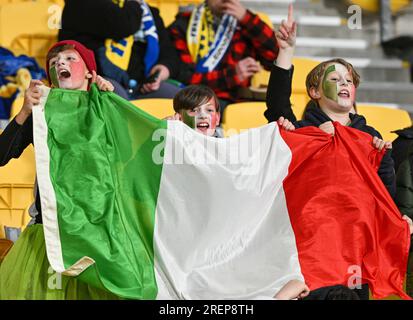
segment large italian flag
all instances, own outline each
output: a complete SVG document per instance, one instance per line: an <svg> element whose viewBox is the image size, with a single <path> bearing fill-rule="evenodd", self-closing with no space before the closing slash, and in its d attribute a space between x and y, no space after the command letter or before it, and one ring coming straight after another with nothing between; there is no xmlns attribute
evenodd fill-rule
<svg viewBox="0 0 413 320"><path fill-rule="evenodd" d="M311 289L338 284L347 285L357 269L364 283L369 283L374 295L379 298L394 293L404 296L402 289L410 240L408 228L376 173L382 155L371 147L371 137L356 130L336 125L336 134L333 138L316 128L304 128L291 133L280 130L274 123L225 139L216 139L199 134L180 122L158 120L112 93L100 92L94 84L88 92L43 88L42 104L33 110L36 162L48 259L54 270L72 276L125 298L144 299L269 299L291 279L304 279Z"/></svg>

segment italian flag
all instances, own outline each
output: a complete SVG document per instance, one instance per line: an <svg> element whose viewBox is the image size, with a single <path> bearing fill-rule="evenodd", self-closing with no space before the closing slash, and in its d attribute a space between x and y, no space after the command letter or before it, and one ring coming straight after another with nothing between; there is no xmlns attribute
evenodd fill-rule
<svg viewBox="0 0 413 320"><path fill-rule="evenodd" d="M181 122L156 119L114 94L99 91L94 84L88 92L43 88L42 104L33 108L36 163L48 259L54 271L74 277L128 299L271 299L285 283L293 279L305 281L312 290L325 286L341 284L348 285L357 275L362 283L368 283L375 297L380 298L394 293L406 297L402 289L410 241L409 229L376 173L382 156L371 145L371 136L336 124L336 135L332 137L315 128L306 128L290 132L282 131L275 122L225 139L207 137L194 131Z"/></svg>

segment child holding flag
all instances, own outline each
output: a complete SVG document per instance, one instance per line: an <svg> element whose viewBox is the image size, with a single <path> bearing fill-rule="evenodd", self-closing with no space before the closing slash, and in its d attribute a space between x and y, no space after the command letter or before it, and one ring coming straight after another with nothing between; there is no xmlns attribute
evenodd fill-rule
<svg viewBox="0 0 413 320"><path fill-rule="evenodd" d="M276 35L279 48L279 55L273 66L267 92L267 109L264 114L268 121L274 121L282 116L292 121L296 128L308 126L316 126L328 133L334 134L333 120L343 125L352 127L370 134L373 138L373 145L380 150L384 148L391 149L391 142L384 142L379 132L366 124L366 119L356 113L355 103L357 88L360 82L360 77L351 64L341 59L335 59L321 63L308 74L306 82L307 91L312 101L308 104L302 121L296 121L289 98L291 94L291 83L294 70L292 63L295 47L297 26L293 16L293 8L290 4L288 20L283 22ZM395 194L395 175L391 153L386 152L379 169L378 173L384 184L393 198Z"/></svg>
<svg viewBox="0 0 413 320"><path fill-rule="evenodd" d="M292 111L290 100L293 69L292 62L296 40L297 25L293 17L293 6L289 5L288 21L283 21L279 30L276 34L279 50L279 55L272 68L267 94L267 109L264 115L269 121L273 121L282 116L292 121L296 128L315 126L328 133L334 135L335 131L333 121L365 132L371 135L374 147L381 151L383 148L391 149L391 143L383 141L379 132L366 124L366 119L356 113L356 91L361 78L351 64L342 59L335 59L323 62L316 67L308 74L306 82L308 94L312 100L306 107L302 121L297 121ZM393 198L395 194L395 175L390 152L386 152L380 164L378 174ZM361 299L369 299L368 286L364 284L362 289L358 293ZM411 234L412 230L412 222L407 216L403 216L404 220L408 221Z"/></svg>
<svg viewBox="0 0 413 320"><path fill-rule="evenodd" d="M219 99L211 88L203 85L190 85L178 92L173 101L173 106L176 113L172 116L165 118L168 120L178 120L182 121L198 132L206 135L220 138L224 136L218 131L218 127L220 120L220 108ZM287 119L280 117L278 120L279 125L284 129L290 131L295 129L294 125Z"/></svg>
<svg viewBox="0 0 413 320"><path fill-rule="evenodd" d="M53 273L46 256L45 241L43 230L40 198L36 183L35 188L35 202L29 210L33 218L30 224L25 230L14 245L0 266L0 300L7 299L68 299L117 298L110 294L92 287L76 279ZM96 83L99 89L103 91L113 91L113 85L108 81L96 75L96 64L93 52L76 41L69 40L56 43L49 51L47 56L46 69L49 82L52 88L87 91L92 83ZM40 103L42 82L38 80L33 80L25 94L24 102L22 108L0 136L0 165L4 166L13 158L18 158L29 144L33 144L33 130L32 107Z"/></svg>

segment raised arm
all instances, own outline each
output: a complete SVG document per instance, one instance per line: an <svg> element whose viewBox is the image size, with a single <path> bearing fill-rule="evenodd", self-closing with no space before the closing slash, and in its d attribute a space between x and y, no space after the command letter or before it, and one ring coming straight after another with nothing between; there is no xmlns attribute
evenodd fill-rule
<svg viewBox="0 0 413 320"><path fill-rule="evenodd" d="M296 39L296 35L297 25L293 16L293 7L290 3L287 21L283 20L279 29L276 33L276 38L278 43L279 51L278 57L273 66L272 67L270 78L267 90L267 97L266 99L267 109L264 114L269 122L275 121L282 117L286 118L292 122L296 122L296 118L292 110L290 101L293 70L292 61L294 54Z"/></svg>

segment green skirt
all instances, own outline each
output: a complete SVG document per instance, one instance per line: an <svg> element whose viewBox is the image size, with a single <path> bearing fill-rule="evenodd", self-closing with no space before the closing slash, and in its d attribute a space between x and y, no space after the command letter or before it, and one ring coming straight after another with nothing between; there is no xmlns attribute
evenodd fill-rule
<svg viewBox="0 0 413 320"><path fill-rule="evenodd" d="M0 300L14 299L25 300L88 300L92 299L107 300L119 299L118 297L109 292L91 286L73 277L64 276L56 273L51 268L46 255L45 240L42 225L37 224L27 227L13 246L3 261L0 266Z"/></svg>

